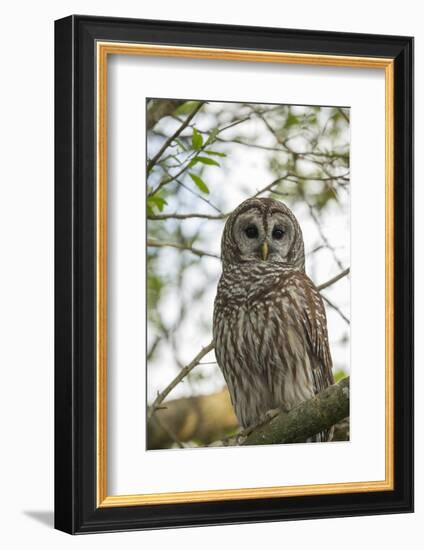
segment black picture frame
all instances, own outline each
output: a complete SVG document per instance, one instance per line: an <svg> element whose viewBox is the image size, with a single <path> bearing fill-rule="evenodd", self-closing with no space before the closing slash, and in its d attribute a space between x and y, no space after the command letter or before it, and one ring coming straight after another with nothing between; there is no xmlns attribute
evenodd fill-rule
<svg viewBox="0 0 424 550"><path fill-rule="evenodd" d="M73 15L55 22L55 527L71 534L138 529L241 523L407 512L413 511L413 38L405 37L267 28L82 16ZM341 494L136 506L98 507L96 496L96 220L96 105L94 92L96 84L96 44L99 40L267 51L387 58L394 59L394 299L394 490Z"/></svg>

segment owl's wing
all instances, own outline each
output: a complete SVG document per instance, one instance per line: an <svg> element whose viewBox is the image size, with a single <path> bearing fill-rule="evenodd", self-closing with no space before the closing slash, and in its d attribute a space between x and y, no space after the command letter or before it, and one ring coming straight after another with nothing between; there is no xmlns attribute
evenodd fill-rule
<svg viewBox="0 0 424 550"><path fill-rule="evenodd" d="M326 312L321 295L313 283L305 273L299 272L295 272L290 279L289 286L296 292L290 291L291 296L295 298L295 303L297 307L297 319L301 321L305 332L307 342L309 343L310 349L315 360L312 365L314 385L314 393L316 394L335 382L332 371L332 362L328 339Z"/></svg>

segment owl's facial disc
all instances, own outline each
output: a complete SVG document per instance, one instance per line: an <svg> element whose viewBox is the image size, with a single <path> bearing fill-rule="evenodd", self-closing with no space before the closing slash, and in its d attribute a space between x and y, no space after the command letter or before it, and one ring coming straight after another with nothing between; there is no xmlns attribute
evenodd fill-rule
<svg viewBox="0 0 424 550"><path fill-rule="evenodd" d="M293 240L295 236L295 229L292 221L286 214L279 212L270 212L266 218L266 241L268 242L269 250L268 260L287 263L292 246Z"/></svg>
<svg viewBox="0 0 424 550"><path fill-rule="evenodd" d="M270 261L287 262L287 258L289 253L295 232L294 231L293 223L290 218L281 212L267 213L265 216L259 209L253 208L239 215L234 228L234 237L237 243L242 260L253 261Z"/></svg>
<svg viewBox="0 0 424 550"><path fill-rule="evenodd" d="M259 209L253 208L243 213L237 218L233 231L233 237L237 244L239 251L242 260L249 260L253 261L261 258L261 246L267 236L263 225L262 214Z"/></svg>

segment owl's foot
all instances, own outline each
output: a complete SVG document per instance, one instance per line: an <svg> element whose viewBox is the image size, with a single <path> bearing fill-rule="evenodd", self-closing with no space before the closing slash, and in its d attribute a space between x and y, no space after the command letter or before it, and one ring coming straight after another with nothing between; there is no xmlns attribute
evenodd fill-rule
<svg viewBox="0 0 424 550"><path fill-rule="evenodd" d="M266 424L272 420L282 412L282 409L278 408L277 408L269 410L265 413L263 422L260 425Z"/></svg>

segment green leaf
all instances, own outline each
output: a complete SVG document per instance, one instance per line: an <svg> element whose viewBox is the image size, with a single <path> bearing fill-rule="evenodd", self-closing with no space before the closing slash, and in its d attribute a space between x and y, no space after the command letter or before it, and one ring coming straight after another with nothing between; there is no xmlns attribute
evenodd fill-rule
<svg viewBox="0 0 424 550"><path fill-rule="evenodd" d="M198 156L191 160L189 164L189 167L191 167L198 163L201 163L207 165L220 166L218 162L212 159L206 157L202 157Z"/></svg>
<svg viewBox="0 0 424 550"><path fill-rule="evenodd" d="M195 174L191 173L189 173L190 176L196 185L199 189L201 191L204 193L208 194L209 193L209 189L205 183L202 179L202 178Z"/></svg>
<svg viewBox="0 0 424 550"><path fill-rule="evenodd" d="M196 128L193 128L192 143L192 145L193 149L198 150L202 147L203 143L203 138Z"/></svg>
<svg viewBox="0 0 424 550"><path fill-rule="evenodd" d="M175 110L175 114L178 115L182 115L189 114L198 106L200 102L198 101L187 101L181 105Z"/></svg>
<svg viewBox="0 0 424 550"><path fill-rule="evenodd" d="M285 125L286 128L291 128L291 127L299 124L299 120L297 116L296 116L290 112L289 112Z"/></svg>
<svg viewBox="0 0 424 550"><path fill-rule="evenodd" d="M148 210L153 208L154 205L161 213L163 211L164 207L164 206L168 204L166 200L162 197L156 195L152 195L148 200L147 206Z"/></svg>
<svg viewBox="0 0 424 550"><path fill-rule="evenodd" d="M209 155L213 155L221 157L225 157L227 156L226 153L220 152L209 150L205 150L204 152Z"/></svg>
<svg viewBox="0 0 424 550"><path fill-rule="evenodd" d="M214 128L209 134L206 144L210 144L214 142L215 141L218 134L219 134L219 130L218 128Z"/></svg>
<svg viewBox="0 0 424 550"><path fill-rule="evenodd" d="M347 374L343 369L339 369L334 373L334 377L335 383L338 383L339 381L347 376Z"/></svg>

